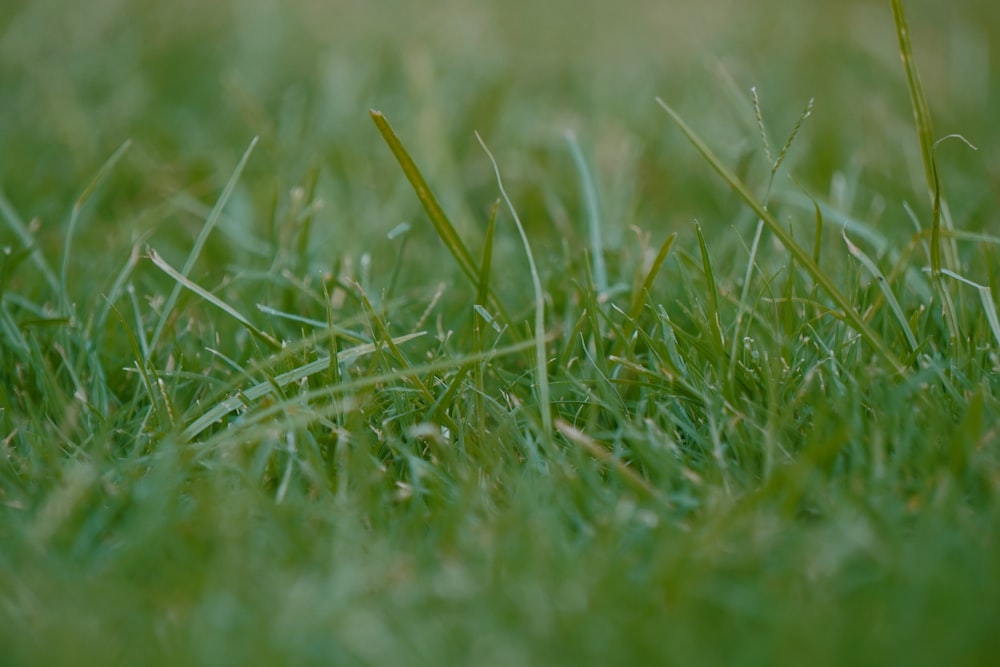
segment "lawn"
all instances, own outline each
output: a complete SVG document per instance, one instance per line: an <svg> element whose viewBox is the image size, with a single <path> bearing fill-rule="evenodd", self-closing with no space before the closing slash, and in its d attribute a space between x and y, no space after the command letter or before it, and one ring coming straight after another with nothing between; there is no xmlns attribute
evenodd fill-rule
<svg viewBox="0 0 1000 667"><path fill-rule="evenodd" d="M322 2L318 0L6 0L0 21L0 665L994 665L1000 652L1000 200L1000 5L972 0L621 2Z"/></svg>

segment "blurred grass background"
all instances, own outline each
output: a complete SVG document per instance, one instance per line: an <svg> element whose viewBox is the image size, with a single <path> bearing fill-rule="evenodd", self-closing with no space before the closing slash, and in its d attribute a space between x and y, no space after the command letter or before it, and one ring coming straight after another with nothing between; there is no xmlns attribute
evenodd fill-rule
<svg viewBox="0 0 1000 667"><path fill-rule="evenodd" d="M560 135L569 127L593 148L605 206L621 230L637 218L636 206L674 214L664 228L698 217L706 224L728 225L732 212L724 200L705 210L719 193L652 100L657 94L693 117L722 153L732 159L761 150L749 101L749 86L757 86L773 142L779 144L811 96L816 108L793 153L796 177L820 196L828 194L834 174L860 170L888 196L922 200L916 146L889 8L884 2L713 2L535 3L437 2L420 7L394 2L133 2L102 0L83 6L55 0L4 3L0 55L2 186L25 217L40 216L55 245L67 210L98 167L127 137L136 144L100 205L132 213L181 190L209 202L252 135L263 138L247 187L259 199L303 182L310 168L320 168L322 198L332 204L323 228L347 227L361 243L369 229L378 236L418 210L364 113L370 106L383 110L427 171L439 195L464 227L482 227L482 206L493 184L471 132L476 129L495 147L520 198L560 193L572 167ZM994 42L997 10L983 2L936 3L910 2L916 52L940 135L959 131L982 150L971 156L955 141L939 149L944 178L963 228L982 230L997 201L985 195L1000 178L997 150L997 56ZM103 248L105 235L129 234L92 222L87 237Z"/></svg>
<svg viewBox="0 0 1000 667"><path fill-rule="evenodd" d="M627 276L641 257L631 225L660 240L679 230L678 246L697 255L692 219L704 224L721 281L737 284L755 221L714 177L653 100L657 94L673 105L759 192L768 176L748 89L756 85L773 148L780 145L811 97L816 104L789 156L789 170L808 191L901 247L914 235L902 201L926 213L927 194L888 2L691 1L389 2L134 0L8 0L0 6L0 192L24 221L36 220L45 256L61 258L71 208L101 165L126 139L134 143L87 206L70 260L69 300L95 307L139 238L179 267L239 157L255 135L261 140L194 274L246 313L262 302L323 320L323 307L270 286L269 266L288 268L302 281L369 253L378 292L398 259L387 233L404 220L414 224L401 280L412 300L392 315L408 324L417 319L437 285L456 274L367 113L377 107L392 121L460 231L478 253L497 184L472 131L480 131L495 153L541 258L585 248L578 180L563 134L574 130L593 166L614 274ZM810 499L821 517L795 515L706 484L669 521L591 478L536 477L499 453L494 493L475 494L473 481L429 509L394 504L375 482L345 506L298 496L279 506L260 483L231 470L205 475L167 447L155 465L102 472L84 464L43 461L8 472L0 531L1 653L18 664L195 664L638 664L665 657L705 664L825 664L985 664L994 655L998 592L996 467L983 472L980 496L945 475L913 478L903 463L885 481L861 463ZM961 230L997 234L1000 150L1000 6L987 1L907 2L915 49L939 137L958 131L980 150L947 140L937 154L955 223ZM816 432L891 450L949 436L953 423L915 415L908 395L887 380L846 390L850 415L818 411ZM218 344L243 362L253 351L215 312L185 324L196 333L180 341L190 367L205 345ZM275 247L292 254L284 221L313 177L321 201L306 252L277 261ZM26 261L3 276L5 293L49 303L47 287ZM114 387L126 396L136 381L116 369L131 362L123 334L107 333ZM172 284L145 261L134 271L138 291L153 304ZM963 246L972 278L993 283L995 250ZM528 313L528 278L519 267L498 278L499 289ZM666 267L656 299L690 301L684 269ZM448 294L442 307L446 324L468 308L469 295ZM828 224L829 255L826 266L845 266L837 225ZM497 266L522 254L512 234L498 235ZM128 448L133 434L114 426L94 439ZM49 512L69 527L32 539ZM11 433L32 423L7 409L2 415ZM4 367L6 386L20 386L24 370ZM50 420L53 435L76 428L57 414ZM782 173L774 197L800 191ZM20 247L7 226L0 225L0 247ZM990 433L995 404L989 396L981 430ZM868 413L867 390L888 399ZM54 408L39 398L38 416Z"/></svg>

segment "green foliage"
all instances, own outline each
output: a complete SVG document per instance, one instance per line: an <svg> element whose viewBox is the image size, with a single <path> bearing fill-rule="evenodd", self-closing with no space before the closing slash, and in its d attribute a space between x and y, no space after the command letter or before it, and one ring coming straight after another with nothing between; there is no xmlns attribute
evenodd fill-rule
<svg viewBox="0 0 1000 667"><path fill-rule="evenodd" d="M991 664L998 650L995 610L1000 609L1000 418L995 216L997 56L990 51L1000 14L990 3L917 4L750 3L655 3L648 0L409 4L380 0L350 9L313 2L30 1L0 7L0 616L0 664L695 664ZM932 126L965 136L979 151L933 134ZM790 128L775 154L770 127Z"/></svg>

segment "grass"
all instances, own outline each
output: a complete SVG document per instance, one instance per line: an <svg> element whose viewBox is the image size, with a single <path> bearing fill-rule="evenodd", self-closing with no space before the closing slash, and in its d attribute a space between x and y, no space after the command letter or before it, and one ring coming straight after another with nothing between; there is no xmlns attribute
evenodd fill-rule
<svg viewBox="0 0 1000 667"><path fill-rule="evenodd" d="M700 3L575 3L441 4L433 9L376 3L352 11L311 3L90 2L84 12L55 0L6 3L0 20L0 401L0 664L398 664L987 665L1000 649L1000 475L997 284L997 55L990 50L1000 13L987 4L959 3L946 12L928 3L762 3L718 12Z"/></svg>

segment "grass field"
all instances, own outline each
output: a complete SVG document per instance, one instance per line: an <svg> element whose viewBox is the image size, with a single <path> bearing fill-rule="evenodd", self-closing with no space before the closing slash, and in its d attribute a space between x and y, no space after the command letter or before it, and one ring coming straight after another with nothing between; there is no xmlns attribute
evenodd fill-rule
<svg viewBox="0 0 1000 667"><path fill-rule="evenodd" d="M1000 653L1000 327L996 304L1000 264L1000 5L972 1L901 1L621 2L344 2L248 0L7 0L0 18L0 665L991 665Z"/></svg>

